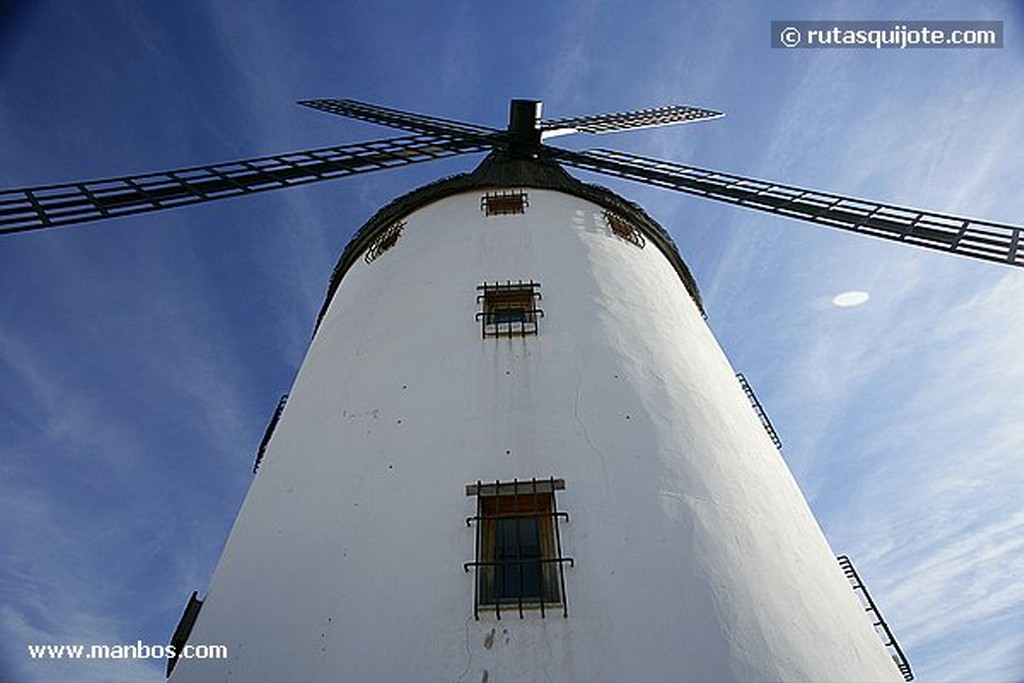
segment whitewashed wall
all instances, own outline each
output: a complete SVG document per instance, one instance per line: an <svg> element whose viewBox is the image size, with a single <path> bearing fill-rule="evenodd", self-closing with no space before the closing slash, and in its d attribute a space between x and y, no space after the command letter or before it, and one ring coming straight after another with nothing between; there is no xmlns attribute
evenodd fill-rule
<svg viewBox="0 0 1024 683"><path fill-rule="evenodd" d="M902 680L865 616L781 457L766 436L717 344L667 259L650 242L642 250L610 233L596 204L553 191L531 190L525 215L484 217L478 191L446 198L410 214L398 243L369 266L361 260L346 274L305 360L267 453L237 520L189 642L228 645L228 661L179 660L174 681L573 681ZM535 477L564 478L559 504L571 517L562 527L563 552L576 560L565 576L570 615L473 615L473 575L461 566L474 558L474 532L464 521L476 511L465 483ZM537 337L481 339L476 285L506 279L539 281L544 315Z"/></svg>

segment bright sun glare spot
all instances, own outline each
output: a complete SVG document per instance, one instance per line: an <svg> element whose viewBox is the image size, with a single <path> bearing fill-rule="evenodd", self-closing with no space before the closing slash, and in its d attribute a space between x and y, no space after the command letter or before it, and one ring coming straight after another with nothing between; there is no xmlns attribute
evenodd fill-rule
<svg viewBox="0 0 1024 683"><path fill-rule="evenodd" d="M845 308L858 306L866 302L870 297L869 293L862 291L849 291L838 294L832 300L833 305Z"/></svg>

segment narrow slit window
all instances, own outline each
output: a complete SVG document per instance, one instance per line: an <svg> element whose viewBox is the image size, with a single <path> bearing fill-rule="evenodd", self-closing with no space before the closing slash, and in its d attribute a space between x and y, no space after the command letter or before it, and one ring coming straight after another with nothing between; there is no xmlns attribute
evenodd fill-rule
<svg viewBox="0 0 1024 683"><path fill-rule="evenodd" d="M253 468L253 474L256 474L265 455L266 450L273 435L280 418L284 410L289 394L285 394L280 397L279 402L267 427L258 449Z"/></svg>
<svg viewBox="0 0 1024 683"><path fill-rule="evenodd" d="M197 599L198 591L193 591L171 638L170 646L174 648L175 654L167 660L166 669L166 677L170 676L177 662L179 655L184 649L204 601Z"/></svg>
<svg viewBox="0 0 1024 683"><path fill-rule="evenodd" d="M536 306L541 297L538 284L532 281L515 283L508 281L504 283L486 283L477 287L480 293L477 298L481 308L476 317L481 323L483 337L495 336L499 337L504 336L508 337L538 334L538 320L545 314Z"/></svg>
<svg viewBox="0 0 1024 683"><path fill-rule="evenodd" d="M523 214L529 203L527 194L521 190L500 190L486 193L481 199L481 210L488 216L515 214Z"/></svg>
<svg viewBox="0 0 1024 683"><path fill-rule="evenodd" d="M567 513L558 511L554 491L564 489L564 480L552 479L486 484L479 482L467 486L467 495L477 496L477 515L466 520L468 525L476 525L476 560L465 564L465 570L474 569L474 617L479 618L479 609L494 609L497 618L501 618L502 611L517 610L522 619L525 609L538 609L543 618L551 607L559 607L567 617L563 564L573 565L573 558L562 557L559 522L568 519Z"/></svg>

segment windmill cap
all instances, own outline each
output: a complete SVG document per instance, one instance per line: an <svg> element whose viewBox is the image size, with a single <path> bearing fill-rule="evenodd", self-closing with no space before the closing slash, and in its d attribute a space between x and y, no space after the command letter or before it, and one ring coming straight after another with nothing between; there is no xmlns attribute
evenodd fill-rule
<svg viewBox="0 0 1024 683"><path fill-rule="evenodd" d="M397 198L377 211L355 234L345 247L334 269L317 321L318 328L337 289L348 270L388 227L413 212L435 201L471 190L510 187L520 187L560 191L590 201L618 214L635 225L670 261L700 311L704 312L701 296L695 280L668 232L638 205L601 186L582 182L570 175L558 164L550 160L513 157L497 151L491 153L470 173L461 174L422 186Z"/></svg>

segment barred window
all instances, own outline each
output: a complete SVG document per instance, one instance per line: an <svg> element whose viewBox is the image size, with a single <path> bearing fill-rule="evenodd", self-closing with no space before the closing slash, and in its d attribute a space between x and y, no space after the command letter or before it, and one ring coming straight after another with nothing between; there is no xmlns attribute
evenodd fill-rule
<svg viewBox="0 0 1024 683"><path fill-rule="evenodd" d="M520 336L538 334L538 319L545 314L536 306L536 302L542 298L538 290L540 285L532 281L524 282L520 280L516 283L486 283L477 287L479 293L477 300L481 307L476 317L481 321L483 337L494 336Z"/></svg>
<svg viewBox="0 0 1024 683"><path fill-rule="evenodd" d="M393 223L376 238L367 251L363 258L367 264L371 263L386 251L393 247L397 242L405 226L405 221L397 221Z"/></svg>
<svg viewBox="0 0 1024 683"><path fill-rule="evenodd" d="M645 245L645 239L637 227L621 216L613 212L606 210L604 215L609 228L613 234L629 242L642 249Z"/></svg>
<svg viewBox="0 0 1024 683"><path fill-rule="evenodd" d="M523 214L529 203L527 194L521 190L499 190L487 193L481 199L481 208L487 216L515 214Z"/></svg>
<svg viewBox="0 0 1024 683"><path fill-rule="evenodd" d="M516 609L522 619L525 609L538 609L543 618L550 607L560 607L563 615L567 616L563 564L573 565L573 558L562 557L559 521L568 519L568 514L557 509L554 491L564 489L564 480L551 478L546 480L536 480L486 484L480 482L466 486L467 495L477 496L477 515L466 520L468 525L476 524L476 561L464 564L465 571L475 569L474 615L477 619L481 608L493 608L499 620L503 610Z"/></svg>

